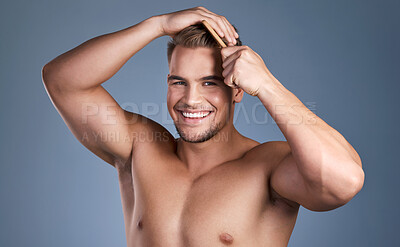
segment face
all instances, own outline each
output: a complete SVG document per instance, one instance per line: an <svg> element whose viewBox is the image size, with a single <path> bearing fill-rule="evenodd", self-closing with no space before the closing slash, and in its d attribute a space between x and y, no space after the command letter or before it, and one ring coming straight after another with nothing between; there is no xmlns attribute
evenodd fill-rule
<svg viewBox="0 0 400 247"><path fill-rule="evenodd" d="M195 143L207 141L217 134L222 129L232 124L234 105L234 101L239 102L242 95L234 96L241 90L229 88L223 81L222 72L222 61L220 51L216 48L206 48L202 47L194 48L187 48L180 46L176 46L173 52L169 66L170 72L167 79L168 84L167 103L169 112L174 122L176 128L182 140L189 142Z"/></svg>

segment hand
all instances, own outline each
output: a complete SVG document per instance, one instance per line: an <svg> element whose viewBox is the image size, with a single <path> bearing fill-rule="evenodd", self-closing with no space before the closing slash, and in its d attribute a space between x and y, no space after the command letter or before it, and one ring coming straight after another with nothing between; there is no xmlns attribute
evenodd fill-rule
<svg viewBox="0 0 400 247"><path fill-rule="evenodd" d="M239 36L236 32L234 28L228 21L224 16L218 15L210 11L203 7L196 7L187 9L167 14L161 15L162 19L161 26L162 24L162 30L164 35L168 35L172 37L185 28L191 25L199 23L203 20L207 21L219 35L220 37L224 37L232 46L236 44L236 40Z"/></svg>
<svg viewBox="0 0 400 247"><path fill-rule="evenodd" d="M232 47L226 47L221 49L221 55L223 63L222 65L223 71L224 83L233 88L241 88L247 93L253 96L258 96L262 86L263 86L269 83L273 83L277 82L264 63L263 59L255 52L247 46L236 46Z"/></svg>

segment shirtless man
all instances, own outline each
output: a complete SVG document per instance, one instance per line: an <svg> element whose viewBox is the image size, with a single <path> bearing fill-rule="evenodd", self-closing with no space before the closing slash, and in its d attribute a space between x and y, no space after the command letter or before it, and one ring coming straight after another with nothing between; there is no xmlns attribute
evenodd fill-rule
<svg viewBox="0 0 400 247"><path fill-rule="evenodd" d="M80 142L95 154L116 168L118 174L128 246L171 246L175 247L214 246L287 246L288 242L296 221L299 205L314 211L325 211L334 209L347 203L360 191L364 182L364 174L358 154L343 136L304 106L301 101L281 84L269 71L260 56L247 46L237 45L239 40L236 31L226 18L201 7L197 7L167 14L154 16L126 29L94 38L59 56L44 66L42 73L45 87L53 103L69 128ZM162 126L142 115L123 110L101 85L115 74L132 56L153 40L167 34L175 39L175 44L170 47L167 103L169 112L181 138L176 139ZM233 125L234 103L241 102L244 92L258 97L278 125L287 140L259 143L241 135ZM205 19L230 46L220 49L208 33L194 27ZM192 35L208 36L208 47L184 47ZM119 138L99 139L99 135L107 136L111 133Z"/></svg>

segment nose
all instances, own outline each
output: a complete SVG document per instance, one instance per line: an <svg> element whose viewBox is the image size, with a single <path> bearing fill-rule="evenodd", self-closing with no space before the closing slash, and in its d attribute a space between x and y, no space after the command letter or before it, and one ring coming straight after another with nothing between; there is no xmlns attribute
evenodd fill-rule
<svg viewBox="0 0 400 247"><path fill-rule="evenodd" d="M195 85L191 85L187 87L187 89L185 93L187 104L191 106L198 104L200 104L202 99L202 94L200 89Z"/></svg>

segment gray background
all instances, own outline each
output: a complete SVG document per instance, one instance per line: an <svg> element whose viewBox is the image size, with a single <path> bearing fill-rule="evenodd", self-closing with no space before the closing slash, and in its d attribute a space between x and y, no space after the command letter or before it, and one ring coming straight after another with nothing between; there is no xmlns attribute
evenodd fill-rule
<svg viewBox="0 0 400 247"><path fill-rule="evenodd" d="M340 208L327 212L314 212L301 208L289 246L400 246L399 229L399 168L396 154L399 148L398 111L399 101L396 97L399 92L399 1L235 1L173 1L73 0L65 1L45 0L0 2L0 85L1 99L0 145L0 246L125 246L126 242L117 175L115 169L91 153L75 139L51 103L41 82L41 67L51 59L93 37L122 29L135 24L151 16L201 5L218 14L224 15L238 28L242 41L261 56L272 73L291 91L325 121L344 135L360 154L366 175L364 188L352 201ZM165 109L167 64L166 45L169 37L161 37L151 43L130 60L113 78L103 84L119 103L128 107L137 106L138 111L161 123L175 134L175 130ZM263 107L257 107L259 99L246 95L234 123L241 133L260 142L285 139Z"/></svg>

